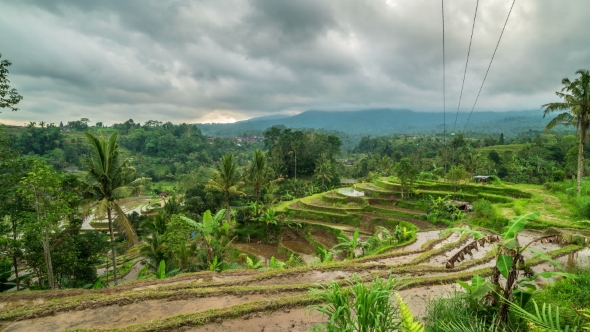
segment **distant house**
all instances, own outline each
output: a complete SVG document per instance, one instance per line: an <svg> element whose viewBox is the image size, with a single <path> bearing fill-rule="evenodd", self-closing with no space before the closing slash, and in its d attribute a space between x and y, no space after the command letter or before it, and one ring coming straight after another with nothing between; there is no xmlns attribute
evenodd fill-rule
<svg viewBox="0 0 590 332"><path fill-rule="evenodd" d="M351 166L355 164L355 161L353 160L348 160L344 161L344 164L348 166Z"/></svg>
<svg viewBox="0 0 590 332"><path fill-rule="evenodd" d="M161 192L159 195L160 198L165 198L169 196L169 194L165 192Z"/></svg>
<svg viewBox="0 0 590 332"><path fill-rule="evenodd" d="M478 183L487 183L489 184L491 182L492 178L491 176L478 175L473 177L474 181Z"/></svg>

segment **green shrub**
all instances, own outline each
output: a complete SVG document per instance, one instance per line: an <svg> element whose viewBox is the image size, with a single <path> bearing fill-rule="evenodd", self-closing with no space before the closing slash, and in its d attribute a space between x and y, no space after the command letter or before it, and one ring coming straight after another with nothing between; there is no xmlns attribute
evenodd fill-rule
<svg viewBox="0 0 590 332"><path fill-rule="evenodd" d="M557 280L554 284L550 284L543 290L539 291L534 294L533 299L539 304L544 303L559 307L561 320L564 325L577 326L581 332L582 326L588 321L579 311L580 308L586 308L590 306L590 266L586 265L581 267L576 267L573 272L579 276L579 279L565 279ZM531 312L534 310L532 304L526 307Z"/></svg>
<svg viewBox="0 0 590 332"><path fill-rule="evenodd" d="M368 284L364 283L355 273L354 280L350 282L348 288L344 288L335 282L322 289L311 289L312 294L320 296L325 305L314 306L313 308L327 316L329 321L319 326L314 327L311 331L325 331L329 332L352 331L398 331L401 327L398 307L391 301L391 294L401 287L399 281L391 277L385 280L378 278Z"/></svg>
<svg viewBox="0 0 590 332"><path fill-rule="evenodd" d="M475 217L480 218L492 219L496 219L498 214L497 213L492 203L484 199L479 199L472 204Z"/></svg>
<svg viewBox="0 0 590 332"><path fill-rule="evenodd" d="M586 196L579 196L574 199L574 212L575 216L581 219L590 219L590 197Z"/></svg>
<svg viewBox="0 0 590 332"><path fill-rule="evenodd" d="M469 298L465 293L456 292L447 298L438 298L428 301L426 308L426 314L423 320L426 326L426 330L432 332L444 332L449 331L448 325L460 325L469 326L478 324L492 314L481 311L485 306L478 306L476 301Z"/></svg>

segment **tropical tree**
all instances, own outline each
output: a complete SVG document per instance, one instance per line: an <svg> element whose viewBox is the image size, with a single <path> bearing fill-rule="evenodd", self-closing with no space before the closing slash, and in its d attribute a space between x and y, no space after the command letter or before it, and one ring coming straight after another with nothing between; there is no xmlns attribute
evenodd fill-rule
<svg viewBox="0 0 590 332"><path fill-rule="evenodd" d="M114 223L118 226L119 232L125 236L129 242L133 244L137 242L137 238L133 226L117 201L128 196L130 192L130 186L135 181L145 181L141 179L134 180L135 172L135 168L128 166L128 159L123 159L120 155L117 143L117 132L113 133L107 140L101 134L100 138L86 132L86 138L89 145L90 154L90 158L86 160L89 171L86 178L89 192L93 199L97 201L96 210L95 215L102 218L106 215L108 219L111 244L111 250L114 272L114 283L117 283L117 276L116 253L114 246L115 239L114 234Z"/></svg>
<svg viewBox="0 0 590 332"><path fill-rule="evenodd" d="M579 70L575 73L580 76L572 82L569 78L563 78L561 92L556 92L557 96L563 99L563 102L555 102L542 105L544 112L544 117L552 112L563 111L550 121L546 126L546 130L549 130L560 124L570 125L574 125L579 132L577 179L577 194L581 195L581 181L583 176L584 162L584 148L586 140L587 131L590 126L590 72L587 70Z"/></svg>
<svg viewBox="0 0 590 332"><path fill-rule="evenodd" d="M61 184L61 176L48 165L36 159L33 163L33 169L26 177L21 180L22 189L19 190L32 205L34 209L34 214L33 221L29 226L28 232L38 237L42 244L48 284L51 289L55 287L51 250L52 246L51 241L53 234L58 232L61 225L61 220L70 212L64 199L64 192L60 190Z"/></svg>
<svg viewBox="0 0 590 332"><path fill-rule="evenodd" d="M271 224L276 225L278 222L278 218L275 210L271 208L268 208L257 219L258 220L266 224L266 228L267 240L269 237L269 228Z"/></svg>
<svg viewBox="0 0 590 332"><path fill-rule="evenodd" d="M7 67L11 66L11 62L7 60L0 60L0 108L9 108L13 111L17 111L19 109L14 106L21 101L23 97L18 93L16 89L10 87L10 82L7 77L9 73ZM0 58L1 59L1 53Z"/></svg>
<svg viewBox="0 0 590 332"><path fill-rule="evenodd" d="M447 174L447 179L452 183L453 187L453 198L454 200L455 196L457 189L459 183L467 178L469 174L466 170L464 165L452 165L450 169Z"/></svg>
<svg viewBox="0 0 590 332"><path fill-rule="evenodd" d="M510 307L515 304L523 308L531 298L536 287L534 281L540 277L548 278L555 276L577 279L577 276L567 273L564 267L545 253L534 250L530 247L534 243L563 243L569 240L559 234L546 235L535 239L524 245L519 242L518 235L527 225L528 220L538 217L540 213L537 212L518 216L509 221L500 236L494 234L485 236L481 232L463 228L451 228L443 232L463 232L472 234L475 240L462 248L446 262L446 268L451 268L471 255L473 250L478 250L478 245L483 247L485 243L496 244L495 257L496 263L493 270L490 282L486 282L482 276L474 276L470 285L462 281L457 281L468 293L473 299L487 298L492 306L499 309L496 316L496 323L500 325L507 324ZM535 274L527 272L524 254L527 250L537 257L548 262L561 271L557 272L548 271ZM524 271L525 278L520 278L520 273Z"/></svg>
<svg viewBox="0 0 590 332"><path fill-rule="evenodd" d="M254 151L254 154L249 166L247 169L246 178L247 183L253 187L255 194L256 198L256 202L259 203L260 199L261 192L273 179L273 174L272 170L268 165L268 156L259 149Z"/></svg>
<svg viewBox="0 0 590 332"><path fill-rule="evenodd" d="M470 174L470 178L474 178L473 177L477 171L482 166L483 162L483 156L479 153L471 152L465 156L464 162L466 169L469 173Z"/></svg>
<svg viewBox="0 0 590 332"><path fill-rule="evenodd" d="M227 246L231 242L229 232L230 226L229 222L223 222L223 217L227 210L220 210L214 216L209 209L202 215L202 222L200 223L184 216L179 217L186 222L198 232L202 236L206 246L207 254L207 266L213 261L214 257L221 256L215 254L213 245L215 240L219 241L219 244Z"/></svg>
<svg viewBox="0 0 590 332"><path fill-rule="evenodd" d="M394 166L394 172L400 181L401 187L401 194L402 200L404 197L404 192L407 192L413 183L416 179L419 173L418 169L412 165L409 158L403 158Z"/></svg>
<svg viewBox="0 0 590 332"><path fill-rule="evenodd" d="M316 167L314 171L314 177L320 180L322 185L322 189L326 189L325 181L331 181L334 176L334 169L332 164L325 154L323 152L320 156L320 158L316 164Z"/></svg>
<svg viewBox="0 0 590 332"><path fill-rule="evenodd" d="M360 230L357 228L353 234L352 238L344 237L338 237L339 244L335 245L333 248L334 250L341 249L345 251L348 259L352 259L356 257L358 249L364 249L368 244L360 239Z"/></svg>
<svg viewBox="0 0 590 332"><path fill-rule="evenodd" d="M206 187L222 192L225 196L225 202L227 213L228 222L231 222L231 217L230 198L234 195L243 195L244 193L239 190L242 183L240 181L240 175L238 169L237 163L235 162L233 154L228 154L220 158L220 162L217 166L216 169L211 178L206 185Z"/></svg>

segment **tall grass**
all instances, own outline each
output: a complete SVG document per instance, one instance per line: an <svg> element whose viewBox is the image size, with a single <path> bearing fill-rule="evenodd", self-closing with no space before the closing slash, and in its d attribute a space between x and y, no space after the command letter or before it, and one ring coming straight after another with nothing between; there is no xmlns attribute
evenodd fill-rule
<svg viewBox="0 0 590 332"><path fill-rule="evenodd" d="M400 280L390 277L386 280L378 278L368 284L359 279L355 274L353 280L345 288L334 282L323 288L309 290L314 294L320 295L325 304L311 307L329 317L329 321L312 329L314 331L339 332L399 331L401 325L398 308L392 300L392 296L401 286Z"/></svg>
<svg viewBox="0 0 590 332"><path fill-rule="evenodd" d="M564 279L558 280L553 284L549 284L546 288L535 293L533 299L538 303L544 303L559 307L562 322L573 327L577 327L581 331L584 324L589 322L589 319L583 315L580 309L590 307L590 261L582 262L583 265L576 266L572 269L572 273L577 274L580 279ZM529 312L533 312L534 308L530 304L527 308Z"/></svg>

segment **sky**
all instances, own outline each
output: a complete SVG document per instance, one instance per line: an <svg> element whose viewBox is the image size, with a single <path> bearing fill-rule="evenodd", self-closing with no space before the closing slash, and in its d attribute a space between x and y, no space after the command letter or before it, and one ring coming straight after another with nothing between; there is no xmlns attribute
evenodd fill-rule
<svg viewBox="0 0 590 332"><path fill-rule="evenodd" d="M442 13L440 0L200 0L1 0L0 5L0 54L11 62L9 80L24 98L17 112L1 109L0 123L21 125L30 121L56 123L88 118L92 124L99 121L108 124L132 119L142 123L150 119L177 123L229 122L273 114L295 114L308 110L358 110L374 108L403 108L418 111L443 111ZM575 76L575 70L590 67L590 0L517 0L474 112L539 109L542 104L558 100L554 93L561 88L561 78ZM457 111L476 3L479 3L460 112L470 112L513 0L446 0L444 4L445 18L446 112L452 115Z"/></svg>

